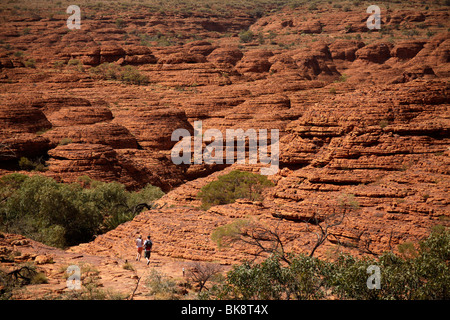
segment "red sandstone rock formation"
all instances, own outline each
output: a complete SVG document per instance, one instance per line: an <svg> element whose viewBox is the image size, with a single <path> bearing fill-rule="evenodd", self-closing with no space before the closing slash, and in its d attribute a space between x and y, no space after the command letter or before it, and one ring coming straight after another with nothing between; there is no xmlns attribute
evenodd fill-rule
<svg viewBox="0 0 450 320"><path fill-rule="evenodd" d="M251 248L233 247L220 249L209 238L215 228L240 218L250 217L278 230L289 251L309 253L314 243L316 226L306 224L313 216L323 220L340 208L341 200L350 199L359 206L347 214L343 223L333 229L333 235L317 251L317 257L328 258L339 250L359 255L377 255L407 241L415 241L426 236L433 225L448 224L449 214L449 64L448 10L431 7L427 10L402 8L393 4L390 10L382 13L382 30L367 31L365 8L353 7L348 10L322 5L314 10L304 6L268 12L258 19L245 13L227 17L188 13L128 12L120 29L116 24L117 13L111 12L102 16L93 15L84 22L87 29L67 31L56 17L48 20L21 16L14 17L3 11L4 27L0 33L3 47L0 53L0 175L16 172L20 157L45 157L48 168L45 174L61 181L72 182L84 174L103 181L118 181L135 190L151 182L168 192L158 203L164 207L142 213L131 221L89 243L72 248L75 253L115 257L132 255L135 234L151 232L156 243L155 250L160 257L235 263L248 257ZM276 185L266 192L263 202L251 202L242 199L233 204L213 207L207 211L199 210L198 192L202 186L233 169L259 171L259 166L237 165L173 165L169 151L178 142L170 140L173 131L182 127L193 135L193 121L202 120L203 129L280 129L280 171L270 178ZM146 87L90 78L89 69L104 62L133 66L151 81ZM248 29L254 33L249 43L240 42L238 32ZM78 68L67 62L76 59L82 63ZM159 44L160 39L170 40L168 46Z"/></svg>

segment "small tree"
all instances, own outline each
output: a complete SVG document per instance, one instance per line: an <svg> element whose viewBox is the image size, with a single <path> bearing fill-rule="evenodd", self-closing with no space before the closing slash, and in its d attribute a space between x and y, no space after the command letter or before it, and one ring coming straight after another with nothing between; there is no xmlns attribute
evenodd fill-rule
<svg viewBox="0 0 450 320"><path fill-rule="evenodd" d="M325 278L322 274L324 271L329 269L320 260L302 255L295 257L290 265L283 264L279 255L273 254L263 261L257 264L247 261L239 265L235 265L232 270L227 273L227 276L223 283L212 288L206 295L210 297L216 297L220 299L242 299L246 300L253 299L276 300L283 299L287 300L294 299L315 299L324 297L326 287Z"/></svg>
<svg viewBox="0 0 450 320"><path fill-rule="evenodd" d="M196 283L199 287L199 294L205 287L206 283L218 273L219 273L221 269L219 265L211 263L194 262L187 264L187 271L186 275L192 282Z"/></svg>
<svg viewBox="0 0 450 320"><path fill-rule="evenodd" d="M420 242L414 254L404 255L397 255L392 252L386 252L378 258L356 257L346 254L341 254L336 261L327 262L303 254L290 256L290 265L283 264L279 254L273 254L261 263L255 263L246 261L239 265L234 265L222 283L212 287L210 291L204 294L203 298L232 299L320 299L331 296L341 299L356 299L360 300L373 299L400 300L448 300L450 296L450 230L442 226L434 229L428 238ZM380 289L369 288L369 267L380 267ZM409 251L414 250L408 245Z"/></svg>
<svg viewBox="0 0 450 320"><path fill-rule="evenodd" d="M307 228L308 232L312 232L317 238L315 243L310 253L310 257L312 257L319 246L323 244L328 238L332 233L330 229L338 225L342 224L345 217L350 211L358 208L358 204L355 199L353 195L347 195L339 199L339 204L336 209L335 207L332 213L324 218L319 218L317 212L315 212L312 218L307 221ZM312 231L309 226L310 222L311 223L319 228L318 232Z"/></svg>
<svg viewBox="0 0 450 320"><path fill-rule="evenodd" d="M202 201L202 208L207 209L214 205L219 205L231 203L240 198L245 198L251 200L251 201L262 200L262 193L264 189L274 185L266 176L243 171L235 170L227 174L219 177L218 180L213 181L201 188L200 193L199 191L198 196Z"/></svg>
<svg viewBox="0 0 450 320"><path fill-rule="evenodd" d="M132 219L145 208L149 209L153 208L153 201L162 196L163 192L159 188L149 185L138 192L128 192L121 183L105 183L84 178L78 183L66 184L57 182L52 178L36 175L30 177L15 174L0 178L0 230L21 234L49 245L61 247L73 245L91 240L94 235L116 228L120 224Z"/></svg>
<svg viewBox="0 0 450 320"><path fill-rule="evenodd" d="M270 228L256 221L239 219L232 223L219 227L213 231L211 237L220 247L225 243L240 243L257 250L252 255L256 258L260 256L264 253L269 254L276 254L285 262L290 263L288 255L284 248L283 242L280 235L277 227L273 228Z"/></svg>
<svg viewBox="0 0 450 320"><path fill-rule="evenodd" d="M241 42L247 43L252 41L254 36L253 32L249 30L244 30L239 33L239 37Z"/></svg>

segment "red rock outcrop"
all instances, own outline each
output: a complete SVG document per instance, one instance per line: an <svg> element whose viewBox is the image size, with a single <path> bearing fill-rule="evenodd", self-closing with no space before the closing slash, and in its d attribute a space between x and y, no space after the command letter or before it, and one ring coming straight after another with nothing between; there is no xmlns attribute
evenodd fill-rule
<svg viewBox="0 0 450 320"><path fill-rule="evenodd" d="M360 49L355 52L356 59L359 59L371 62L378 63L383 63L391 57L391 49L392 45L388 43L375 43L377 44L372 44L364 47Z"/></svg>
<svg viewBox="0 0 450 320"><path fill-rule="evenodd" d="M103 181L119 181L131 189L138 189L149 183L159 186L168 193L157 203L162 207L141 214L131 221L89 243L70 249L75 252L103 256L129 256L134 251L133 240L137 233L153 233L159 257L215 261L228 264L244 260L253 249L239 246L219 249L210 237L215 228L240 218L250 217L278 230L288 250L310 253L318 226L310 223L313 216L324 224L332 213L342 212L342 203L354 204L342 223L332 229L333 235L317 251L317 257L328 258L340 250L359 255L377 255L386 250L396 250L396 244L422 239L435 224L449 225L449 100L450 50L448 10L437 4L425 11L416 0L415 7L405 8L404 4L392 3L389 9L382 8L382 29L368 31L366 22L369 15L361 5L292 4L283 8L267 5L263 15L228 6L219 14L208 14L217 7L200 12L182 5L176 13L172 10L130 9L119 17L114 4L101 15L87 7L82 29L69 31L62 23L67 17L60 15L45 19L24 11L10 16L12 3L0 13L2 17L0 64L0 175L16 172L20 156L45 158L48 169L45 174L70 183L84 174ZM233 204L213 207L207 211L199 210L200 202L196 195L202 186L233 169L259 172L260 165L174 165L170 158L170 150L178 141L170 140L173 130L186 128L192 136L194 122L200 119L204 129L278 129L280 137L280 172L270 177L275 186L266 191L264 201L252 202L242 199ZM132 85L115 80L94 79L88 70L104 62L122 66L133 65L135 70L149 79L148 85ZM238 35L243 30L251 31L254 35L245 43Z"/></svg>
<svg viewBox="0 0 450 320"><path fill-rule="evenodd" d="M226 47L224 48L218 48L212 51L208 56L208 60L215 63L220 64L229 64L234 65L243 57L243 53L238 48Z"/></svg>

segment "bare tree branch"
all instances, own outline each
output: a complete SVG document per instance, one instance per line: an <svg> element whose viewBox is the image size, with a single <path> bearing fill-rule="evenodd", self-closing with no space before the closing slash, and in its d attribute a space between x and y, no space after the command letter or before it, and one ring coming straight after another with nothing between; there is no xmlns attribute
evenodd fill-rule
<svg viewBox="0 0 450 320"><path fill-rule="evenodd" d="M1 142L0 143L0 160L15 159L17 156L14 150L12 150L8 144Z"/></svg>
<svg viewBox="0 0 450 320"><path fill-rule="evenodd" d="M199 293L203 289L207 289L205 285L213 276L221 271L221 267L217 264L209 263L194 262L188 264L187 272L186 274L189 279L195 283L199 284Z"/></svg>
<svg viewBox="0 0 450 320"><path fill-rule="evenodd" d="M278 254L283 261L290 263L289 259L284 247L283 241L280 236L280 233L278 229L278 225L274 228L267 227L258 222L246 220L239 220L228 225L217 228L223 231L216 239L218 243L222 243L222 240L226 240L229 243L241 243L247 245L247 247L254 248L256 251L250 254L256 258L260 257L263 253L274 254Z"/></svg>
<svg viewBox="0 0 450 320"><path fill-rule="evenodd" d="M317 217L317 212L315 212L313 216L310 220L306 222L307 231L312 233L316 235L317 239L310 253L310 257L312 257L317 249L327 240L330 235L333 235L329 229L339 225L343 222L348 210L351 209L346 204L339 210L334 209L332 214L328 215L326 218L321 221ZM320 232L314 232L310 230L309 224L312 219L314 225L318 227Z"/></svg>

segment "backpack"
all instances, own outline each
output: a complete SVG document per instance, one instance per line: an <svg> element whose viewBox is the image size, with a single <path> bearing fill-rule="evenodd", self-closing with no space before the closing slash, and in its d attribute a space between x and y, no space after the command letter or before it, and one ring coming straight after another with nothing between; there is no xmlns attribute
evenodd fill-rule
<svg viewBox="0 0 450 320"><path fill-rule="evenodd" d="M152 248L153 243L152 242L151 240L147 240L144 242L144 246L146 251L150 251Z"/></svg>

